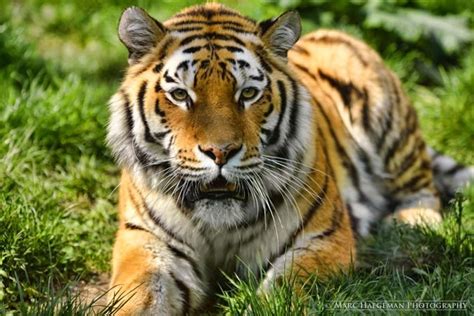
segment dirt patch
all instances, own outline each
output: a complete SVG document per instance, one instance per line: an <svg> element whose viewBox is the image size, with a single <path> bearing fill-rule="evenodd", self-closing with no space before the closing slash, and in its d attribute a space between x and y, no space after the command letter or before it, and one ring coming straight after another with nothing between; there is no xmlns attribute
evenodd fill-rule
<svg viewBox="0 0 474 316"><path fill-rule="evenodd" d="M73 291L78 294L82 303L85 305L93 305L94 310L100 311L104 307L107 305L107 295L110 279L108 273L104 273L94 277L88 282L83 280L78 283Z"/></svg>

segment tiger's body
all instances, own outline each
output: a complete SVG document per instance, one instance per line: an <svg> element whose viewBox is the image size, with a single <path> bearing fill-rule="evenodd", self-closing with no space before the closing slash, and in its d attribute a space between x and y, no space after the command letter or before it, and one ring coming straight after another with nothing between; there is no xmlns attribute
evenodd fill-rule
<svg viewBox="0 0 474 316"><path fill-rule="evenodd" d="M118 34L130 52L130 66L119 90L112 99L108 141L123 170L119 196L120 226L114 248L112 286L123 291L132 290L136 293L122 309L122 313L179 314L196 313L206 307L223 280L223 274L245 276L249 269L262 279L262 292L271 287L274 281L291 272L303 277L311 273L323 275L347 269L356 258L355 248L356 236L368 234L372 226L389 216L411 223L440 221L438 192L434 185L431 161L419 130L415 111L401 89L398 79L386 68L378 55L365 44L341 32L322 30L306 35L295 44L300 32L299 17L292 11L274 20L257 23L218 4L208 4L183 11L162 25L139 8L130 8L123 13Z"/></svg>

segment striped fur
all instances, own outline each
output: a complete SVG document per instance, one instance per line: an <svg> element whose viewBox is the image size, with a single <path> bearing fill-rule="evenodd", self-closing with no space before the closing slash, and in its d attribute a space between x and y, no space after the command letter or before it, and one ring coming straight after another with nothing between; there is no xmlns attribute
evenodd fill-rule
<svg viewBox="0 0 474 316"><path fill-rule="evenodd" d="M120 225L114 249L111 287L123 291L134 290L135 294L122 310L122 314L139 313L173 315L198 313L210 305L217 289L224 284L223 273L245 277L249 269L261 278L261 291L269 290L274 281L289 273L304 276L311 273L325 275L348 268L355 257L355 238L370 232L372 225L389 216L411 223L440 220L438 193L434 185L431 160L419 130L416 114L402 90L399 81L383 64L379 56L366 45L340 32L321 30L305 36L294 45L300 34L300 21L296 12L288 12L278 18L258 23L218 4L207 4L185 10L162 24L138 8L129 8L123 14L119 27L120 38L129 51L129 67L121 86L110 102L111 116L108 133L108 142L122 170L119 201ZM233 198L203 198L203 187L214 185L217 178L233 184Z"/></svg>

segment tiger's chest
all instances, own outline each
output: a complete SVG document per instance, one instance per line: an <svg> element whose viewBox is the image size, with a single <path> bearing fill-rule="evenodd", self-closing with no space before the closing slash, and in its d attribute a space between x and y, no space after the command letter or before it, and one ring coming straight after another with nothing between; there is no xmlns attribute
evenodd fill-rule
<svg viewBox="0 0 474 316"><path fill-rule="evenodd" d="M299 217L294 210L285 205L281 205L273 214L265 214L254 222L234 229L212 233L207 236L207 249L203 253L203 261L206 262L206 269L211 272L210 278L212 279L216 276L214 271L221 271L228 275L236 274L243 278L247 278L251 272L256 276L260 273L262 268L266 266L271 262L272 258L282 251L293 232L297 228L300 223Z"/></svg>

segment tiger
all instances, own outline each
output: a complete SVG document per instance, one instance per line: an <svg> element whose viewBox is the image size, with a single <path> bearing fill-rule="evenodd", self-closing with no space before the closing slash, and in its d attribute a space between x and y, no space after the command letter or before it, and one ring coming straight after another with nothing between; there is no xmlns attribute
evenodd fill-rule
<svg viewBox="0 0 474 316"><path fill-rule="evenodd" d="M197 315L212 306L218 291L227 281L227 276L247 277L249 272L259 280L258 293L267 293L286 276L293 275L302 280L312 275L324 277L348 271L357 258L356 241L387 220L413 224L438 224L442 219L440 212L440 194L450 194L474 176L473 167L465 167L427 147L421 134L416 113L395 74L386 67L378 54L365 43L340 31L320 29L301 37L301 20L297 11L287 11L278 17L258 22L220 4L208 3L184 9L162 24L139 7L130 7L121 14L118 29L119 38L128 51L128 67L119 89L111 99L107 141L121 169L119 196L119 227L114 244L110 287L114 297L120 293L133 293L118 314Z"/></svg>

